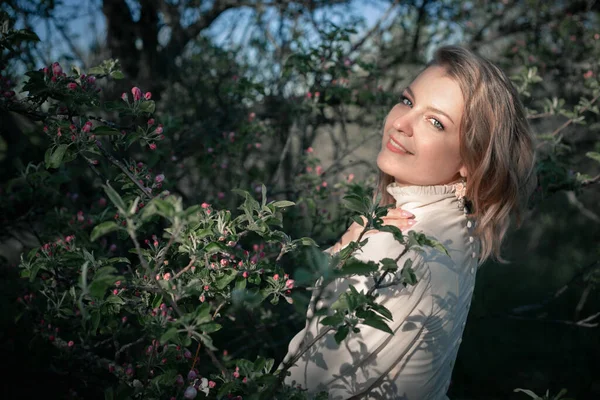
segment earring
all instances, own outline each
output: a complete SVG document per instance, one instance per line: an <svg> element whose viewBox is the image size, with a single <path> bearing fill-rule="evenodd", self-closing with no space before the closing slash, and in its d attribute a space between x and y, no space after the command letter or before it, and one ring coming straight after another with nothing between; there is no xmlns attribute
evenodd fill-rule
<svg viewBox="0 0 600 400"><path fill-rule="evenodd" d="M458 208L462 211L464 211L465 207L466 184L466 182L465 177L461 177L461 181L453 185L455 189L455 196L457 197L458 203Z"/></svg>

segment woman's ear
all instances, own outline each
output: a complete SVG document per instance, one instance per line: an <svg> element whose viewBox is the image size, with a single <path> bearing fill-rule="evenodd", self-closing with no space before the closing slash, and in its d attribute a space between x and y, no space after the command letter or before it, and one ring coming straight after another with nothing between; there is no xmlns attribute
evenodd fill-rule
<svg viewBox="0 0 600 400"><path fill-rule="evenodd" d="M468 174L466 166L463 165L459 170L459 174L464 178L468 178Z"/></svg>

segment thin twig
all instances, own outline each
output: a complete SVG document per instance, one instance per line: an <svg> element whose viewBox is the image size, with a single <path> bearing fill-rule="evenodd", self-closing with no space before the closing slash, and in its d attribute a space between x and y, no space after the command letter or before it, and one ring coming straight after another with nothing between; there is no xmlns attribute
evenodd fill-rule
<svg viewBox="0 0 600 400"><path fill-rule="evenodd" d="M571 118L564 123L554 131L550 134L555 137L559 132L569 126L576 119L572 118ZM594 97L590 102L588 106L584 107L578 114L580 115L587 111L597 100L600 96L600 93Z"/></svg>
<svg viewBox="0 0 600 400"><path fill-rule="evenodd" d="M185 267L174 276L173 279L177 279L178 278L192 267L196 260L196 256L192 256L188 265Z"/></svg>
<svg viewBox="0 0 600 400"><path fill-rule="evenodd" d="M119 349L116 352L114 357L116 361L117 360L119 355L124 351L131 347L144 341L145 340L145 336L143 336L134 342L129 343L123 346Z"/></svg>
<svg viewBox="0 0 600 400"><path fill-rule="evenodd" d="M127 168L122 162L118 160L104 148L99 140L96 140L96 146L100 151L111 163L119 168L137 187L143 194L147 198L151 198L151 195L149 191L131 174Z"/></svg>

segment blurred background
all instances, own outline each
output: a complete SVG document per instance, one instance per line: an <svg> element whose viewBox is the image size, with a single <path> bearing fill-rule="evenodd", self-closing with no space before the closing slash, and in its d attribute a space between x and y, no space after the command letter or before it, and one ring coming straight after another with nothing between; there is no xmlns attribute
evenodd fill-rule
<svg viewBox="0 0 600 400"><path fill-rule="evenodd" d="M479 270L473 303L448 396L453 399L524 399L528 395L512 393L516 387L554 393L565 387L572 398L600 399L599 269L600 241L599 163L586 153L600 152L599 123L596 107L600 52L600 2L588 1L330 0L209 0L4 0L0 6L20 27L34 30L42 41L24 45L4 71L22 84L23 73L59 61L64 66L75 65L85 70L109 58L118 59L125 78L102 87L105 99L117 99L134 85L151 92L167 136L155 151L134 147L130 154L166 175L165 187L182 195L187 205L206 202L232 210L239 202L230 189L258 190L264 182L272 195L298 201L297 210L288 213L286 231L294 237L310 236L325 247L335 241L348 225L348 216L338 203L345 187L354 181L373 186L383 118L407 84L430 58L437 46L461 43L496 62L512 76L529 111L532 127L538 137L540 185L521 229L510 232L504 251L508 264L488 262ZM79 211L98 199L93 173L84 168L64 179L63 193L32 194L26 203L3 203L0 251L3 261L2 323L8 333L13 328L14 280L20 252L38 241L31 228L31 210L65 206ZM46 139L32 121L4 111L0 115L0 179L4 184L44 157ZM5 368L30 368L22 378L52 386L41 355L28 354L26 334L21 342L3 343L15 359ZM301 312L294 319L276 326L274 342L247 344L281 358L290 337L303 325Z"/></svg>

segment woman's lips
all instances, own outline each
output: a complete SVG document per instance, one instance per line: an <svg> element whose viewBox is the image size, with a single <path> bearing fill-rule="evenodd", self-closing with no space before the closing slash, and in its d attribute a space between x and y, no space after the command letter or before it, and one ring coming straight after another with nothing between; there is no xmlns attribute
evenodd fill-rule
<svg viewBox="0 0 600 400"><path fill-rule="evenodd" d="M395 153L413 155L413 153L409 152L406 148L399 143L390 138L386 146L389 150Z"/></svg>

